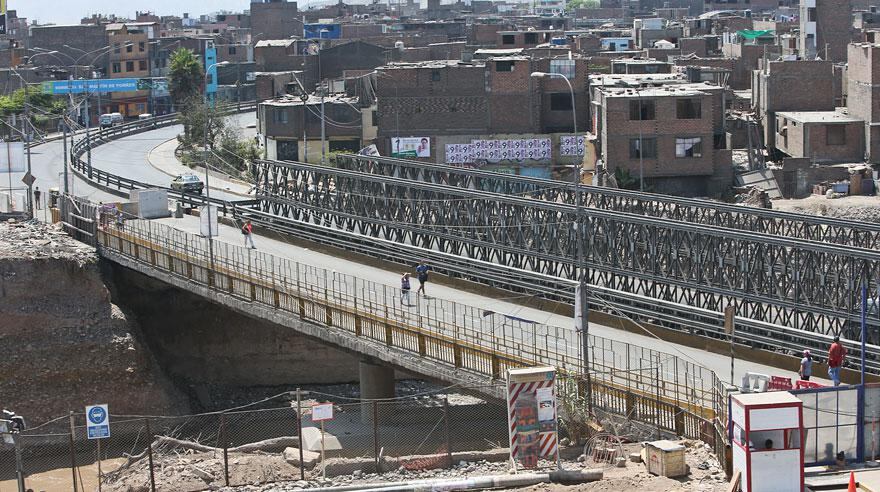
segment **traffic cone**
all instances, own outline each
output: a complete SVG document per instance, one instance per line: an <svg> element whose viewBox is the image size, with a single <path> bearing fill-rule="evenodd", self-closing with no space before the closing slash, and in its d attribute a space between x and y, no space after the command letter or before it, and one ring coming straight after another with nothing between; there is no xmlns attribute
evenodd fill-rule
<svg viewBox="0 0 880 492"><path fill-rule="evenodd" d="M847 492L858 492L857 490L856 483L854 475L854 472L851 471Z"/></svg>

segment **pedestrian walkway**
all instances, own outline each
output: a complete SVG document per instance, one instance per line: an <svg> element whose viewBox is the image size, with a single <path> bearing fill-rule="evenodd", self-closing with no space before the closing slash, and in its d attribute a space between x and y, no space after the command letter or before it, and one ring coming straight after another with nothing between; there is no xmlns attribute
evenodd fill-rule
<svg viewBox="0 0 880 492"><path fill-rule="evenodd" d="M434 282L443 276L433 275L426 288L427 298L418 298L419 302L430 302L434 299L446 299L492 312L574 331L574 320L567 314L546 311L517 304L531 297L512 294L508 297L499 298ZM282 240L261 236L258 230L254 238L256 249L270 254L291 259L304 264L330 269L338 273L354 275L364 280L392 286L399 286L400 278L405 269L414 275L416 265L398 271L341 258ZM612 340L618 340L649 349L672 354L713 371L725 380L730 376L730 357L725 355L662 341L647 334L641 335L597 324L590 323L590 334ZM736 360L735 377L738 383L746 372L751 372L797 378L796 373L753 362ZM181 219L170 218L157 220L181 230L195 234L199 233L199 217L185 216ZM243 245L244 237L237 226L220 225L218 240L236 245ZM813 377L813 381L823 384L830 384L827 380ZM414 303L417 299L414 289L411 295Z"/></svg>
<svg viewBox="0 0 880 492"><path fill-rule="evenodd" d="M152 167L172 178L180 174L188 173L197 175L204 183L206 179L205 172L200 169L193 169L181 163L174 153L178 143L176 137L160 144L152 149L148 155L148 161ZM216 171L211 171L209 183L211 190L217 190L222 191L245 198L253 197L254 186L232 178Z"/></svg>

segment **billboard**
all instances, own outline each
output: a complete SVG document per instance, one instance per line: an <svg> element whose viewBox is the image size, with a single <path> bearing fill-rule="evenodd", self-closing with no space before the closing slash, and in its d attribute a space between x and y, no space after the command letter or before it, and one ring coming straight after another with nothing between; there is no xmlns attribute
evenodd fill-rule
<svg viewBox="0 0 880 492"><path fill-rule="evenodd" d="M7 34L7 0L0 0L0 35L4 35Z"/></svg>
<svg viewBox="0 0 880 492"><path fill-rule="evenodd" d="M430 137L403 137L399 138L391 138L391 157L414 157L427 158L431 156L430 149Z"/></svg>
<svg viewBox="0 0 880 492"><path fill-rule="evenodd" d="M156 96L167 95L169 81L165 78L117 78L115 79L89 79L46 81L41 83L42 91L47 94L60 95L70 94L126 92L144 90L152 90Z"/></svg>

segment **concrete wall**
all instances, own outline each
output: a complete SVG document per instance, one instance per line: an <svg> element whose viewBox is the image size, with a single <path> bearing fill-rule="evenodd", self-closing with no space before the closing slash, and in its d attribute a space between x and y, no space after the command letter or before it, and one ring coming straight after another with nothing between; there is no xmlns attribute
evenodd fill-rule
<svg viewBox="0 0 880 492"><path fill-rule="evenodd" d="M820 162L854 162L861 161L863 157L864 141L864 131L862 122L833 123L805 123L781 120L777 117L778 126L787 128L787 139L780 134L776 134L776 147L790 156L797 158L810 158ZM829 145L827 139L827 133L830 126L844 126L845 143L838 145Z"/></svg>
<svg viewBox="0 0 880 492"><path fill-rule="evenodd" d="M142 325L144 336L156 357L175 381L186 387L208 385L235 387L354 382L358 380L358 357L334 348L275 324L251 318L210 302L202 298L114 264L112 270L115 287L114 298L128 303Z"/></svg>

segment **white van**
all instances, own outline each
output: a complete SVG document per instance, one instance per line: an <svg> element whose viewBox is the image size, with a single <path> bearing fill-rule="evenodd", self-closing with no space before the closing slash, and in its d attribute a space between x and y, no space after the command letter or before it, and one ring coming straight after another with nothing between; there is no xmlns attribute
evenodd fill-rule
<svg viewBox="0 0 880 492"><path fill-rule="evenodd" d="M125 121L121 113L115 112L111 113L102 114L99 119L101 129L121 124Z"/></svg>

